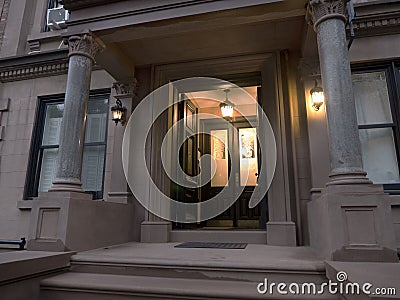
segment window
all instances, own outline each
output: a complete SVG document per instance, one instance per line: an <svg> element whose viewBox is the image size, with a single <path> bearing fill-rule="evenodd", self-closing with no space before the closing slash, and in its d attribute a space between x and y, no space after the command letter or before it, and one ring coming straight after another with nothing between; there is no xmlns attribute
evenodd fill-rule
<svg viewBox="0 0 400 300"><path fill-rule="evenodd" d="M398 65L394 62L362 66L354 66L352 75L360 140L361 142L364 168L367 172L370 179L377 184L383 184L387 191L393 193L400 193L400 154L399 150L400 144L400 124L399 116L400 74Z"/></svg>
<svg viewBox="0 0 400 300"><path fill-rule="evenodd" d="M55 175L56 163L58 153L60 129L64 106L63 101L63 95L56 97L46 97L40 98L34 135L32 136L31 156L28 174L25 194L25 198L30 199L37 196L39 192L46 192L51 186ZM105 163L107 127L109 106L109 91L100 91L91 93L88 104L88 112L86 126L81 178L84 191L93 194L95 199L102 198L103 190L104 167Z"/></svg>

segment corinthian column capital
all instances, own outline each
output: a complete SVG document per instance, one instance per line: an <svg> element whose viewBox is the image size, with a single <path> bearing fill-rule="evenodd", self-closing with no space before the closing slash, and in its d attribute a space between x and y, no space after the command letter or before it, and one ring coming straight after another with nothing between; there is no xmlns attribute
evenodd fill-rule
<svg viewBox="0 0 400 300"><path fill-rule="evenodd" d="M95 56L105 48L104 43L98 38L94 36L91 32L87 32L80 35L74 35L64 40L67 45L68 43L69 49L69 57L75 55L79 55L89 57L94 63L95 59Z"/></svg>
<svg viewBox="0 0 400 300"><path fill-rule="evenodd" d="M312 20L315 30L318 24L327 19L333 18L337 18L342 19L346 22L347 18L347 2L350 0L310 0L309 5L311 12L312 16Z"/></svg>

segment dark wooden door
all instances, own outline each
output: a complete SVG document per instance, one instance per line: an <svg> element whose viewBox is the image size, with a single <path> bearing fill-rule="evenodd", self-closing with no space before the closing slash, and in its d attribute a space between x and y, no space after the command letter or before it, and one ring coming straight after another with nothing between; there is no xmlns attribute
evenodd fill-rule
<svg viewBox="0 0 400 300"><path fill-rule="evenodd" d="M238 199L230 208L215 218L207 222L207 226L216 227L249 228L253 229L260 228L259 222L262 212L259 205L252 209L247 208L257 182L258 167L260 164L260 153L256 136L257 129L254 122L249 118L252 123L242 118L237 118L232 124L235 129L225 125L227 123L217 119L203 120L201 125L208 134L204 134L201 140L200 148L203 154L209 154L215 159L217 166L217 172L211 181L201 189L201 200L205 201L219 194L226 185L234 185L229 187L234 189L233 193ZM239 195L237 192L244 189ZM231 176L231 180L227 179Z"/></svg>

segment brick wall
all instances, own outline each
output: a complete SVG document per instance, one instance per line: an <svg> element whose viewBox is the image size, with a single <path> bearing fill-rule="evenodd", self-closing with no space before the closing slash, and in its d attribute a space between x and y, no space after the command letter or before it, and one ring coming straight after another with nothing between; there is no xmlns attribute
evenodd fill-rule
<svg viewBox="0 0 400 300"><path fill-rule="evenodd" d="M1 47L3 42L4 32L6 25L7 18L9 9L10 3L11 0L0 0L0 49Z"/></svg>

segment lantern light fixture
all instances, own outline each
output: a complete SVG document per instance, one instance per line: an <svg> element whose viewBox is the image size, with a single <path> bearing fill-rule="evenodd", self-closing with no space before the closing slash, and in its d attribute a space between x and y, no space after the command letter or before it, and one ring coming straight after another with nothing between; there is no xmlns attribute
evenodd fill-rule
<svg viewBox="0 0 400 300"><path fill-rule="evenodd" d="M122 105L122 103L120 99L117 99L115 105L111 107L112 116L112 120L114 121L116 125L120 122L121 122L122 127L125 123L126 113L126 107Z"/></svg>
<svg viewBox="0 0 400 300"><path fill-rule="evenodd" d="M223 118L227 118L229 119L233 117L234 104L228 100L228 94L230 91L229 89L225 89L224 92L226 93L226 97L225 101L220 104L220 108L221 112Z"/></svg>
<svg viewBox="0 0 400 300"><path fill-rule="evenodd" d="M319 111L321 106L324 104L325 100L325 98L323 88L318 85L318 81L316 79L315 81L315 85L313 89L312 88L310 92L311 96L311 104L313 108L315 111Z"/></svg>

